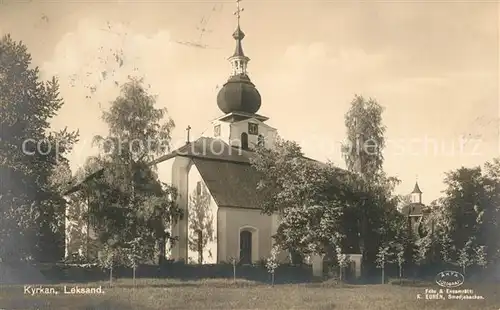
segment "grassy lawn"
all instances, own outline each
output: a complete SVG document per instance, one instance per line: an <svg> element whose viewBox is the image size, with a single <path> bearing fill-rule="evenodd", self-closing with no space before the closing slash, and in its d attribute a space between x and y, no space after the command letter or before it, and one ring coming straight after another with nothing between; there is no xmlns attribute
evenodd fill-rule
<svg viewBox="0 0 500 310"><path fill-rule="evenodd" d="M141 279L137 281L137 286L134 290L131 279L115 281L113 288L107 288L107 282L82 285L92 287L104 286L105 294L71 295L66 294L29 296L25 294L22 286L3 286L0 291L0 309L10 310L15 309L72 309L77 310L104 309L142 309L146 310L159 309L309 309L338 309L347 310L358 309L362 310L369 309L398 310L455 309L500 310L500 298L498 294L498 286L486 285L473 287L464 285L462 288L474 289L475 294L484 296L484 300L457 301L453 300L417 300L417 294L423 294L426 288L440 289L436 286L416 287L389 285L367 285L345 286L322 284L285 285L272 286L252 282L240 281L235 284L230 280L219 280L181 281L171 280ZM63 291L63 285L56 285L57 290ZM67 285L73 287L74 283Z"/></svg>

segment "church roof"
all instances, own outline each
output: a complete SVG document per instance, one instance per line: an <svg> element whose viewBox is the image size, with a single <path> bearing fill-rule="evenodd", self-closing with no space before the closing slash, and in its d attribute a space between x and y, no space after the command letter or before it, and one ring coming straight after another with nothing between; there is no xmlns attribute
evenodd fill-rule
<svg viewBox="0 0 500 310"><path fill-rule="evenodd" d="M158 164L166 160L179 156L183 156L192 158L194 163L216 203L219 207L259 208L261 199L256 189L259 181L261 177L258 171L251 166L250 159L254 156L254 152L240 149L229 145L222 140L206 137L202 137L168 154L157 159L153 164ZM306 157L308 159L322 164L322 163Z"/></svg>
<svg viewBox="0 0 500 310"><path fill-rule="evenodd" d="M179 156L192 158L193 162L218 206L223 207L233 207L258 209L260 206L260 197L256 189L260 178L260 173L251 166L250 159L254 156L254 152L230 146L222 140L206 137L202 137L189 143L178 149L151 162L150 165L160 164L162 162ZM81 182L70 188L65 194L69 194L79 190L82 184L93 178L102 175L103 169L101 169L96 172L88 176ZM307 159L322 164L321 162L305 157Z"/></svg>
<svg viewBox="0 0 500 310"><path fill-rule="evenodd" d="M253 154L253 152L236 147L231 146L221 140L207 137L202 137L183 146L178 149L155 160L151 163L152 165L157 164L177 156L182 156L195 158L208 159L223 161L227 161L239 163L245 163L250 164L250 159Z"/></svg>
<svg viewBox="0 0 500 310"><path fill-rule="evenodd" d="M259 173L248 163L241 163L200 158L193 158L194 164L198 170L212 196L219 207L260 208L260 197L256 190L260 177Z"/></svg>
<svg viewBox="0 0 500 310"><path fill-rule="evenodd" d="M254 153L250 151L231 146L221 140L207 137L202 137L192 142L191 142L176 150L155 160L152 164L158 164L169 159L179 156L190 157L198 170L207 187L218 206L225 206L247 208L259 208L259 198L256 190L260 177L258 173L250 164L250 159Z"/></svg>
<svg viewBox="0 0 500 310"><path fill-rule="evenodd" d="M418 182L416 182L414 188L412 192L412 194L422 194L422 192L419 187Z"/></svg>

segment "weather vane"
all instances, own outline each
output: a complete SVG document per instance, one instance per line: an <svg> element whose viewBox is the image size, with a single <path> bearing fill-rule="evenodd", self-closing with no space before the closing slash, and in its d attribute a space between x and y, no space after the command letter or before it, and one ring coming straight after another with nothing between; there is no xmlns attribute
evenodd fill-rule
<svg viewBox="0 0 500 310"><path fill-rule="evenodd" d="M240 7L240 2L243 0L236 0L237 9L234 13L234 14L237 18L237 22L239 27L240 17L240 13L244 11L244 10L245 9Z"/></svg>

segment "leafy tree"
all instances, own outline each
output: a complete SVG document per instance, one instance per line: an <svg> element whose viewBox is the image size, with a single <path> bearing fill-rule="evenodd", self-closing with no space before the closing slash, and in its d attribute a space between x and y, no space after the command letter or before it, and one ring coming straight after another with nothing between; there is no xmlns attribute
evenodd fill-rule
<svg viewBox="0 0 500 310"><path fill-rule="evenodd" d="M342 250L340 246L336 246L337 261L339 265L339 280L342 281L343 281L344 277L345 268L347 268L351 262L349 258L346 254L342 252Z"/></svg>
<svg viewBox="0 0 500 310"><path fill-rule="evenodd" d="M189 228L191 233L189 237L189 244L190 250L198 253L198 264L203 264L203 253L208 243L214 240L213 215L211 212L210 205L211 197L206 187L203 183L199 183L201 187L195 189L190 197L189 216Z"/></svg>
<svg viewBox="0 0 500 310"><path fill-rule="evenodd" d="M485 163L483 171L483 181L485 200L482 205L482 209L478 221L482 228L481 231L482 234L480 243L486 247L486 257L487 261L493 264L496 264L500 258L500 238L496 237L500 234L500 158L495 158L492 161Z"/></svg>
<svg viewBox="0 0 500 310"><path fill-rule="evenodd" d="M141 245L142 239L139 237L137 237L128 243L128 247L126 250L126 262L128 266L132 267L133 273L133 284L135 288L136 280L136 270L139 264L144 260L142 251L141 250Z"/></svg>
<svg viewBox="0 0 500 310"><path fill-rule="evenodd" d="M102 171L102 177L95 181L86 183L86 190L91 193L92 199L91 205L88 209L89 215L93 220L96 233L100 242L113 245L117 250L124 248L134 239L140 237L143 256L152 259L159 245L159 261L164 259L166 243L176 241L169 233L170 224L178 219L181 214L176 204L176 189L159 181L156 173L150 163L153 158L170 149L171 133L175 123L166 115L167 110L155 108L155 98L146 92L141 80L132 79L122 86L121 94L111 104L110 110L103 113L103 118L109 128L108 136L96 136L94 140L101 148L100 160Z"/></svg>
<svg viewBox="0 0 500 310"><path fill-rule="evenodd" d="M322 254L335 249L335 243L341 242L343 237L342 216L343 211L353 198L346 180L349 176L343 171L330 164L324 164L305 158L300 147L294 142L278 139L274 149L268 149L258 146L251 164L262 176L257 188L261 198L261 211L266 214L279 214L280 221L275 240L282 249L297 251L304 255L315 254Z"/></svg>
<svg viewBox="0 0 500 310"><path fill-rule="evenodd" d="M109 286L111 287L113 284L113 271L115 267L121 264L126 264L126 252L121 248L116 247L113 243L113 240L108 243L104 244L100 252L98 258L98 265L105 269L109 269Z"/></svg>
<svg viewBox="0 0 500 310"><path fill-rule="evenodd" d="M469 266L473 265L474 261L473 250L474 252L472 238L467 241L463 247L459 250L457 263L462 269L462 271L464 275L466 274L466 270Z"/></svg>
<svg viewBox="0 0 500 310"><path fill-rule="evenodd" d="M358 192L365 193L357 202L354 207L345 212L345 222L351 223L350 232L346 241L357 249L363 256L363 261L365 266L364 270L369 270L375 260L379 245L387 240L392 228L390 224L395 214L398 198L392 195L395 186L399 183L398 179L386 175L382 168L384 160L383 151L385 144L385 127L382 122L383 107L373 99L366 99L361 96L356 95L352 102L349 110L345 116L345 124L347 131L347 142L343 146L343 153L346 164L349 171L358 174L363 182L357 182Z"/></svg>
<svg viewBox="0 0 500 310"><path fill-rule="evenodd" d="M443 261L448 263L452 261L452 256L456 251L456 250L451 239L450 239L448 235L444 234L441 237L440 242L441 246L440 253Z"/></svg>
<svg viewBox="0 0 500 310"><path fill-rule="evenodd" d="M103 186L103 182L100 178L93 177L85 183L85 179L99 171L102 164L101 158L97 157L88 157L83 166L77 170L72 180L71 185L80 185L80 190L73 192L67 196L68 200L66 207L66 249L68 255L73 255L78 252L80 257L79 258L89 262L94 261L97 257L97 249L101 246L93 234L96 225L95 222L98 218L89 217L89 208L96 208L98 204L95 198L99 194L94 190L99 186Z"/></svg>
<svg viewBox="0 0 500 310"><path fill-rule="evenodd" d="M236 283L236 266L238 265L239 261L234 257L229 257L229 260L228 260L231 265L232 265L233 269L233 283Z"/></svg>
<svg viewBox="0 0 500 310"><path fill-rule="evenodd" d="M275 246L273 246L269 257L266 261L266 267L268 271L271 275L271 280L272 286L274 286L275 278L275 270L278 268L279 264L278 260L279 248Z"/></svg>
<svg viewBox="0 0 500 310"><path fill-rule="evenodd" d="M376 180L381 172L384 159L382 152L385 146L385 138L384 136L386 128L382 123L382 119L383 107L373 99L367 100L361 96L356 95L351 104L351 106L345 117L345 125L347 129L347 137L348 143L344 145L344 157L349 171L355 171L361 174L365 178L371 180Z"/></svg>
<svg viewBox="0 0 500 310"><path fill-rule="evenodd" d="M403 265L405 262L405 247L404 245L400 243L396 243L394 246L395 256L395 261L397 262L398 266L398 273L400 280L401 281L403 273Z"/></svg>
<svg viewBox="0 0 500 310"><path fill-rule="evenodd" d="M474 249L475 259L476 264L482 268L485 268L487 264L488 263L487 258L486 246L479 246Z"/></svg>
<svg viewBox="0 0 500 310"><path fill-rule="evenodd" d="M450 215L450 210L443 206L443 199L441 199L432 202L427 215L423 218L423 222L421 228L422 234L421 239L417 244L420 248L420 253L425 255L422 259L434 264L439 263L444 264L448 264L453 262L456 256L455 247L451 239L453 227Z"/></svg>
<svg viewBox="0 0 500 310"><path fill-rule="evenodd" d="M381 279L383 285L385 282L385 265L391 261L391 253L389 245L381 245L379 249L376 260L377 267L381 269L382 272Z"/></svg>
<svg viewBox="0 0 500 310"><path fill-rule="evenodd" d="M472 255L473 249L484 246L486 263L493 262L496 258L500 244L495 236L499 235L498 220L500 179L498 177L500 169L500 163L498 159L485 163L483 170L479 167L467 168L463 167L446 173L445 183L447 187L442 198L437 201L434 206L427 222L424 226L427 227L427 237L433 230L439 249L442 261L451 262L461 261L462 266L468 267L468 256ZM431 223L435 229L429 229Z"/></svg>
<svg viewBox="0 0 500 310"><path fill-rule="evenodd" d="M65 130L58 132L50 132L50 121L64 104L59 95L58 83L55 77L48 81L41 81L38 68L31 67L31 56L23 43L15 41L8 35L0 39L0 125L2 129L0 135L0 180L0 215L0 259L5 260L35 259L40 260L53 260L61 258L58 250L53 247L60 234L65 202L59 189L60 184L54 180L58 164L66 161L65 156L77 140L78 133Z"/></svg>
<svg viewBox="0 0 500 310"><path fill-rule="evenodd" d="M451 222L450 237L453 241L455 248L461 248L468 242L470 237L473 236L475 241L484 245L484 237L481 232L482 227L478 220L480 211L477 206L484 206L485 201L485 197L482 172L480 167L470 168L462 168L447 173L444 181L447 186L442 202L443 205Z"/></svg>

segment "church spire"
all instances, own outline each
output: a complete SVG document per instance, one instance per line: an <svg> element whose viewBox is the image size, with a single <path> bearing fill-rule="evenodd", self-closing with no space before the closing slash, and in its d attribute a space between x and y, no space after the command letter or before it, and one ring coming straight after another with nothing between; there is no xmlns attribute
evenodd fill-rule
<svg viewBox="0 0 500 310"><path fill-rule="evenodd" d="M250 59L244 55L241 42L245 36L243 32L240 28L240 14L243 10L240 6L241 0L236 0L237 8L234 14L237 18L237 26L236 30L233 34L233 37L236 41L236 48L233 55L228 59L232 67L232 71L228 80L220 90L217 96L217 104L221 111L226 114L235 113L253 114L257 113L261 105L261 98L260 94L250 79L247 72L247 64Z"/></svg>
<svg viewBox="0 0 500 310"><path fill-rule="evenodd" d="M241 0L236 0L237 9L234 14L237 18L237 27L235 31L232 36L236 41L236 47L234 53L228 60L230 61L232 68L231 76L236 76L240 75L247 76L247 65L250 59L244 55L242 45L242 41L245 36L244 32L240 29L240 15L244 10L240 5Z"/></svg>

